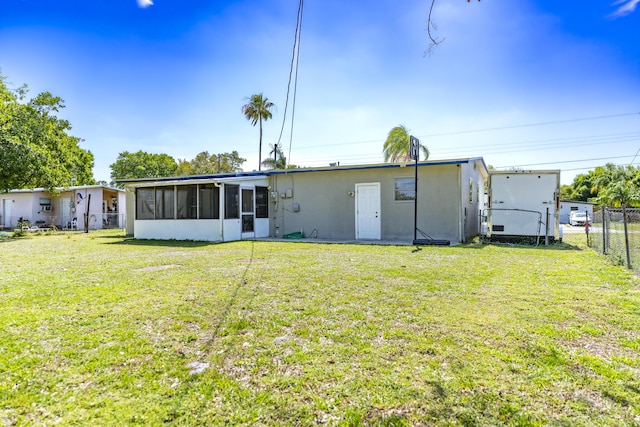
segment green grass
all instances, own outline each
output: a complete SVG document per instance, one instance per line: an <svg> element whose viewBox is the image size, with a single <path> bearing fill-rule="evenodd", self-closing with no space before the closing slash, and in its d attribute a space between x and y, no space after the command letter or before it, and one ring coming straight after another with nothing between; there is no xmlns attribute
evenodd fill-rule
<svg viewBox="0 0 640 427"><path fill-rule="evenodd" d="M0 425L378 425L637 425L640 421L640 290L634 274L591 251L567 244L538 248L472 244L453 247L426 247L314 244L298 242L239 242L218 244L126 240L120 231L37 235L0 241Z"/></svg>

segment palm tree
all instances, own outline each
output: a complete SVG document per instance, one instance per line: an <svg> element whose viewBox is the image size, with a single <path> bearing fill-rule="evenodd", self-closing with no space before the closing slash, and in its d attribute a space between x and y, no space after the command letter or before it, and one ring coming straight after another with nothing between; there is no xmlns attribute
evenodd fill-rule
<svg viewBox="0 0 640 427"><path fill-rule="evenodd" d="M270 169L287 169L286 158L281 149L276 143L276 145L268 144L271 148L269 158L265 159L262 163L263 166ZM277 161L274 159L277 158Z"/></svg>
<svg viewBox="0 0 640 427"><path fill-rule="evenodd" d="M259 122L259 155L258 170L261 170L261 159L262 137L263 133L262 128L262 121L272 118L271 110L276 106L260 93L261 94L255 94L250 97L246 97L245 100L249 102L242 106L242 112L254 127Z"/></svg>
<svg viewBox="0 0 640 427"><path fill-rule="evenodd" d="M410 148L410 139L409 130L402 124L391 129L384 144L383 149L385 162L405 162L410 160L409 152ZM427 160L429 156L429 150L425 145L420 144L424 159L422 160Z"/></svg>

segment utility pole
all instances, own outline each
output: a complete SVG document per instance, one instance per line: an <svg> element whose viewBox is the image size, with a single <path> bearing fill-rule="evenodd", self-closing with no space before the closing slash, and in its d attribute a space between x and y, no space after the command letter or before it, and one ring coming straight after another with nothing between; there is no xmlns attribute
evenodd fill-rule
<svg viewBox="0 0 640 427"><path fill-rule="evenodd" d="M277 169L277 158L278 148L278 144L275 144L274 147L274 169Z"/></svg>

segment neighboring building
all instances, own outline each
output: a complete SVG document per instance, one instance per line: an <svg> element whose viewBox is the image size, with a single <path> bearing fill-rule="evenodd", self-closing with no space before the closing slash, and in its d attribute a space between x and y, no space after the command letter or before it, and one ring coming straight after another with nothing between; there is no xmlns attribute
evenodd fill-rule
<svg viewBox="0 0 640 427"><path fill-rule="evenodd" d="M98 185L92 186L76 186L68 188L58 188L59 193L56 197L43 189L12 190L7 193L0 193L0 227L6 229L15 229L20 219L27 220L34 226L46 227L55 226L61 229L72 229L84 230L84 214L88 214L88 229L118 228L125 228L125 211L126 199L124 190Z"/></svg>
<svg viewBox="0 0 640 427"><path fill-rule="evenodd" d="M361 240L412 241L414 237L415 164L379 164L375 165L294 169L184 177L122 180L127 191L127 232L139 239L162 239L224 241L283 236L302 231L306 236L332 240ZM417 167L418 181L417 228L431 238L448 240L452 243L465 242L478 235L480 230L480 216L488 171L482 158L420 162Z"/></svg>
<svg viewBox="0 0 640 427"><path fill-rule="evenodd" d="M593 218L593 208L594 204L589 202L578 201L560 200L560 224L569 224L569 215L571 211L576 211L587 212L589 218Z"/></svg>

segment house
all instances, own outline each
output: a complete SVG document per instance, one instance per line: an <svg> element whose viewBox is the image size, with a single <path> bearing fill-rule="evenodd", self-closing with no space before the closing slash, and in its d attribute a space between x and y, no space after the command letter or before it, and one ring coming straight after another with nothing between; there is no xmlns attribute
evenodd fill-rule
<svg viewBox="0 0 640 427"><path fill-rule="evenodd" d="M0 228L11 229L17 228L19 219L27 220L32 226L46 227L55 226L61 229L73 229L84 230L84 216L88 214L88 229L119 228L125 228L125 213L126 198L123 190L101 185L75 186L68 188L58 188L59 193L54 195L41 188L35 189L11 190L7 193L0 194Z"/></svg>
<svg viewBox="0 0 640 427"><path fill-rule="evenodd" d="M163 239L221 241L287 236L296 233L328 240L376 240L411 242L414 238L414 213L417 213L418 237L428 236L433 239L446 239L452 243L465 242L479 234L483 194L488 171L482 158L419 162L418 165L386 164L281 170L181 177L137 179L124 180L127 201L128 233L139 239ZM415 174L418 178L418 196L415 204Z"/></svg>
<svg viewBox="0 0 640 427"><path fill-rule="evenodd" d="M560 200L560 224L569 224L569 215L571 211L575 211L586 212L588 213L589 218L593 218L593 208L594 204L590 202L564 200Z"/></svg>

